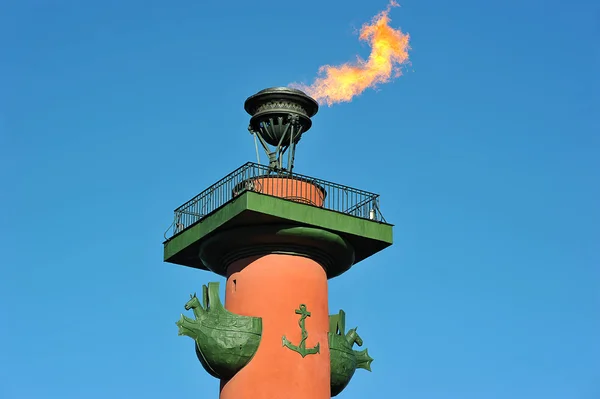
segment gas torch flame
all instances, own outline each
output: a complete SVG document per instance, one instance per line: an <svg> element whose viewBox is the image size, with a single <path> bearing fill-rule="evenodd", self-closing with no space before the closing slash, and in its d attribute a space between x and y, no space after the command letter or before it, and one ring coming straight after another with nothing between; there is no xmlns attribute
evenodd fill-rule
<svg viewBox="0 0 600 399"><path fill-rule="evenodd" d="M326 65L319 68L319 75L312 85L292 84L291 86L302 90L321 103L325 103L330 106L340 102L348 102L368 88L374 88L380 83L388 83L392 77L396 78L402 75L400 67L408 62L409 34L405 34L399 29L394 29L389 26L390 19L388 15L392 7L400 6L395 0L391 0L387 8L375 16L370 24L366 24L361 28L359 39L368 42L371 48L371 53L366 61L359 58L355 64L346 63L340 66L332 66Z"/></svg>

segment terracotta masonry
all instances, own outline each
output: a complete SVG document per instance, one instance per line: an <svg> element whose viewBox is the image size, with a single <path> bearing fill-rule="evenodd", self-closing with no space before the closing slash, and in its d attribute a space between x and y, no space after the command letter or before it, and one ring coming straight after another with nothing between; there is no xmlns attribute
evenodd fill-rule
<svg viewBox="0 0 600 399"><path fill-rule="evenodd" d="M283 88L265 89L246 100L245 109L252 116L249 129L259 149L259 143L268 155L269 166L247 163L175 210L174 232L164 243L164 260L168 262L213 272L226 278L224 307L220 301L218 282L203 286L201 298L192 294L184 309L193 311L194 318L182 315L177 323L179 334L192 337L199 362L209 374L220 379L220 399L325 399L336 395L345 388L358 368L369 370L372 360L367 350L354 350L353 345L362 346L363 341L354 328L346 331L344 310L330 315L328 307L328 280L348 271L352 266L392 244L392 226L386 222L379 210L379 197L374 194L292 172L296 146L301 137L313 125L310 118L317 113L318 105L314 100L298 90Z"/></svg>
<svg viewBox="0 0 600 399"><path fill-rule="evenodd" d="M232 379L221 383L221 399L254 398L278 398L283 391L288 399L315 398L330 398L330 360L326 345L329 326L328 309L327 276L322 266L314 260L300 255L270 253L265 255L247 257L234 262L227 268L226 309L236 314L261 317L263 322L262 341L251 362L237 373ZM256 192L322 207L324 194L321 188L309 182L285 177L261 177L254 180ZM296 344L301 341L301 330L298 325L299 315L289 310L297 308L303 303L311 314L306 318L305 327L308 334L305 343L306 347L324 346L315 356L302 357L282 344L283 335Z"/></svg>

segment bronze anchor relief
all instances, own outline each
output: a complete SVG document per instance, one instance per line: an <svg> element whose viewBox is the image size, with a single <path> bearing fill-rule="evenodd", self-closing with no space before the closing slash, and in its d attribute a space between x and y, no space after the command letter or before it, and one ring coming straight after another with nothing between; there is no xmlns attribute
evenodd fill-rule
<svg viewBox="0 0 600 399"><path fill-rule="evenodd" d="M308 333L305 327L305 319L311 316L311 312L308 312L305 304L300 304L299 309L295 309L295 313L300 315L300 318L298 324L301 330L301 342L297 345L292 344L284 335L282 338L282 342L283 346L288 348L294 351L299 353L303 358L308 355L320 353L320 344L318 343L312 348L306 348L306 342L305 342L308 337Z"/></svg>

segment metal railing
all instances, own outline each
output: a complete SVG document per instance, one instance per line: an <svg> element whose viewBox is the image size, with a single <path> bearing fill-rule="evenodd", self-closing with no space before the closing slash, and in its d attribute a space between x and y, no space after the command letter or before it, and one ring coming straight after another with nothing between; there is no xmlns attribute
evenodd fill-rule
<svg viewBox="0 0 600 399"><path fill-rule="evenodd" d="M165 240L173 236L193 225L246 191L252 191L338 212L362 218L386 223L379 209L379 195L331 182L285 171L274 171L268 167L252 162L248 162L215 183L199 194L176 209L174 221L165 234Z"/></svg>

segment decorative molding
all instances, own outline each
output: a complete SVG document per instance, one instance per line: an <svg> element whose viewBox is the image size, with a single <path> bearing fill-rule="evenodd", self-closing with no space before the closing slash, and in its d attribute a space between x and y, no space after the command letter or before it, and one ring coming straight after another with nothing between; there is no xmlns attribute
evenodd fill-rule
<svg viewBox="0 0 600 399"><path fill-rule="evenodd" d="M353 247L341 236L326 230L316 228L283 224L270 224L264 225L238 227L218 232L207 239L199 246L199 257L209 270L226 277L228 267L235 261L249 257L273 254L286 254L310 258L319 263L325 270L328 276L340 274L351 267L355 260Z"/></svg>

